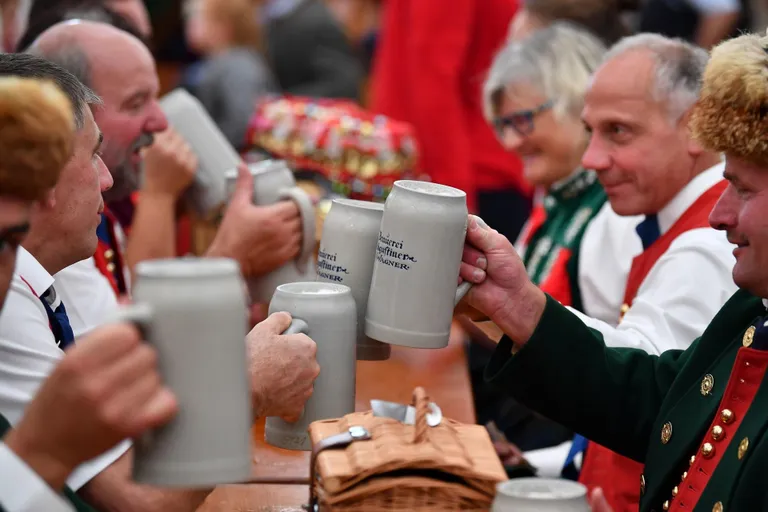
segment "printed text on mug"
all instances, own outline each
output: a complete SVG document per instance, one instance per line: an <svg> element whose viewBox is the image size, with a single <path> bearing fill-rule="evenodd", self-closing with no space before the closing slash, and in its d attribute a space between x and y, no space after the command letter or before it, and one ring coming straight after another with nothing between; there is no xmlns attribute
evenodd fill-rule
<svg viewBox="0 0 768 512"><path fill-rule="evenodd" d="M380 232L377 247L377 261L381 263L397 269L410 270L410 265L402 262L418 262L413 255L398 251L403 249L403 242L390 239L389 235L385 236Z"/></svg>
<svg viewBox="0 0 768 512"><path fill-rule="evenodd" d="M320 277L336 282L343 282L343 276L337 275L341 273L349 275L348 269L342 266L336 264L337 254L325 252L321 248L318 254L317 272Z"/></svg>

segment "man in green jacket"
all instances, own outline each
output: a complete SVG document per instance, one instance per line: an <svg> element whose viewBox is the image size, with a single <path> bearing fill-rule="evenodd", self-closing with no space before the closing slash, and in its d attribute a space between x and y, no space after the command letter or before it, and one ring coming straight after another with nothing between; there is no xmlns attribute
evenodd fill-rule
<svg viewBox="0 0 768 512"><path fill-rule="evenodd" d="M726 155L725 178L730 182L711 214L710 223L716 229L726 231L730 242L736 244L733 277L740 290L726 303L703 334L687 351L671 350L655 356L634 349L607 349L601 336L531 283L519 258L506 239L471 217L461 272L463 278L476 284L468 296L470 305L487 314L505 333L486 371L486 378L530 407L617 452L645 464L645 472L638 483L641 493L640 511L679 511L768 510L768 406L768 378L768 317L764 298L768 298L768 132L765 128L768 101L768 37L745 35L725 42L714 49L706 71L699 101L691 112L689 124L695 138L708 149Z"/></svg>

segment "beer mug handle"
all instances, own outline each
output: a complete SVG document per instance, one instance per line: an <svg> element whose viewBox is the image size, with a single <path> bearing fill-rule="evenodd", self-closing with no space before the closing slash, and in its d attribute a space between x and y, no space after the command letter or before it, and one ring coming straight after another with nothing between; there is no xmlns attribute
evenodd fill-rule
<svg viewBox="0 0 768 512"><path fill-rule="evenodd" d="M148 341L149 333L154 315L153 309L149 304L143 303L135 303L121 306L109 316L106 323L131 323L139 330L144 341Z"/></svg>
<svg viewBox="0 0 768 512"><path fill-rule="evenodd" d="M293 318L290 326L281 334L284 335L296 334L300 333L307 334L309 329L308 324L303 320L297 318ZM301 420L304 415L305 409L302 409L301 413L297 422Z"/></svg>
<svg viewBox="0 0 768 512"><path fill-rule="evenodd" d="M297 318L293 318L290 325L281 335L288 335L301 333L306 334L308 333L309 327L307 323L303 320Z"/></svg>
<svg viewBox="0 0 768 512"><path fill-rule="evenodd" d="M458 304L469 291L472 287L472 283L467 281L463 281L458 287L455 295L454 306L458 305Z"/></svg>
<svg viewBox="0 0 768 512"><path fill-rule="evenodd" d="M153 308L149 304L143 303L135 303L121 306L109 316L107 323L131 323L139 330L144 341L148 341L149 335L154 314ZM155 438L154 431L150 429L144 432L134 439L134 445L147 447L153 444Z"/></svg>
<svg viewBox="0 0 768 512"><path fill-rule="evenodd" d="M288 199L294 201L298 206L302 222L302 247L296 260L296 264L300 273L305 273L310 260L314 253L317 244L316 237L316 221L315 208L308 194L298 186L296 186L283 190L280 194L280 199Z"/></svg>

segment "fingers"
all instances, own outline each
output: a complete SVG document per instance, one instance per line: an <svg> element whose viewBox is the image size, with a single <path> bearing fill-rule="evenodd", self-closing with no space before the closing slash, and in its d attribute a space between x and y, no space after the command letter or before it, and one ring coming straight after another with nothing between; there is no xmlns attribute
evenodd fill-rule
<svg viewBox="0 0 768 512"><path fill-rule="evenodd" d="M300 224L300 211L298 206L294 201L288 200L280 201L268 207L271 211L270 213L274 218L282 220L291 220L296 219Z"/></svg>
<svg viewBox="0 0 768 512"><path fill-rule="evenodd" d="M481 252L486 253L493 248L495 237L493 236L494 232L478 217L470 214L469 218L467 232L467 241Z"/></svg>
<svg viewBox="0 0 768 512"><path fill-rule="evenodd" d="M489 229L489 227L482 218L476 215L470 215L470 217L474 219L479 225L480 227L485 229Z"/></svg>
<svg viewBox="0 0 768 512"><path fill-rule="evenodd" d="M155 350L148 345L143 344L134 348L134 349L112 364L102 369L100 379L105 393L110 394L119 394L120 390L131 389L139 381L148 376L152 375L159 381L159 377L157 374L157 354Z"/></svg>
<svg viewBox="0 0 768 512"><path fill-rule="evenodd" d="M81 339L68 351L65 359L75 363L79 367L85 370L96 368L113 361L121 359L141 343L141 338L139 330L133 324L122 323L100 327Z"/></svg>
<svg viewBox="0 0 768 512"><path fill-rule="evenodd" d="M285 242L278 250L278 258L280 263L290 260L296 257L301 250L301 245L303 238L301 229L299 227L298 231L291 231L289 236L284 238Z"/></svg>
<svg viewBox="0 0 768 512"><path fill-rule="evenodd" d="M230 202L230 206L237 205L243 206L252 204L253 200L253 177L245 164L241 163L238 167L238 175L235 187L235 189Z"/></svg>
<svg viewBox="0 0 768 512"><path fill-rule="evenodd" d="M283 416L282 419L288 423L293 423L297 422L301 418L301 414L299 413L291 413Z"/></svg>
<svg viewBox="0 0 768 512"><path fill-rule="evenodd" d="M101 404L102 410L101 417L107 424L125 431L125 435L136 435L138 429L147 428L140 424L140 420L137 415L162 387L159 375L154 371L150 371L137 376L135 380L124 386L116 389L114 394L108 396L108 400Z"/></svg>
<svg viewBox="0 0 768 512"><path fill-rule="evenodd" d="M472 247L465 246L463 252L462 261L467 263L475 267L483 270L487 270L487 260L483 253Z"/></svg>
<svg viewBox="0 0 768 512"><path fill-rule="evenodd" d="M270 315L263 321L255 326L251 333L258 329L260 331L265 331L274 334L280 334L286 330L291 324L292 319L290 314L286 312L277 312Z"/></svg>
<svg viewBox="0 0 768 512"><path fill-rule="evenodd" d="M302 237L303 233L303 225L300 217L293 217L295 218L287 219L283 220L281 227L281 232L285 233L289 233L300 238Z"/></svg>
<svg viewBox="0 0 768 512"><path fill-rule="evenodd" d="M296 341L302 345L300 353L309 355L313 359L309 369L312 376L312 382L319 374L320 368L315 359L317 350L317 346L314 340L305 334L299 334L291 335L295 337Z"/></svg>
<svg viewBox="0 0 768 512"><path fill-rule="evenodd" d="M465 280L475 284L480 284L485 280L487 275L485 271L481 269L463 262L462 261L460 269L460 277Z"/></svg>
<svg viewBox="0 0 768 512"><path fill-rule="evenodd" d="M592 492L590 496L590 505L593 512L612 512L612 510L606 499L603 490L597 486Z"/></svg>
<svg viewBox="0 0 768 512"><path fill-rule="evenodd" d="M281 417L285 422L293 423L300 420L305 408L306 403L311 397L314 391L314 387L313 384L307 387L303 395L291 401L297 405L297 410L289 410L282 413ZM298 407L299 401L300 399L300 407Z"/></svg>
<svg viewBox="0 0 768 512"><path fill-rule="evenodd" d="M142 432L147 428L152 428L162 426L173 418L178 413L178 403L174 395L169 389L162 387L147 400L144 406L137 416L137 431Z"/></svg>

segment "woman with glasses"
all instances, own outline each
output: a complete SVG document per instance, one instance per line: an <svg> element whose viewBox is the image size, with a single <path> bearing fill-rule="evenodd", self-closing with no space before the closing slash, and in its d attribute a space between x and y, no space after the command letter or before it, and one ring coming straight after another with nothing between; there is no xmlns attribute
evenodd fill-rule
<svg viewBox="0 0 768 512"><path fill-rule="evenodd" d="M615 325L618 321L624 289L613 283L625 283L632 257L641 251L633 230L638 219L619 218L612 210L594 171L582 167L580 163L590 137L580 118L591 76L601 62L606 49L600 40L585 30L566 22L557 22L518 41L511 42L496 55L484 87L484 111L504 148L522 157L524 177L539 191L537 203L516 245L534 283L561 303ZM520 448L528 461L539 469L539 474L559 476L570 448L571 432L487 387L477 373L488 359L487 348L471 343L470 354L478 420L485 425L492 420L511 442ZM602 278L606 272L615 275L607 285ZM599 227L589 228L599 215Z"/></svg>

